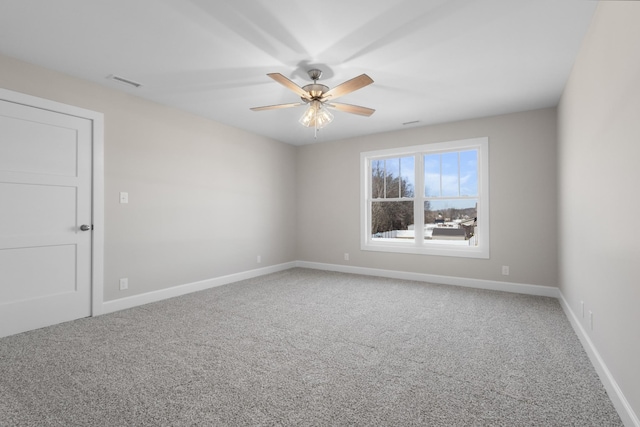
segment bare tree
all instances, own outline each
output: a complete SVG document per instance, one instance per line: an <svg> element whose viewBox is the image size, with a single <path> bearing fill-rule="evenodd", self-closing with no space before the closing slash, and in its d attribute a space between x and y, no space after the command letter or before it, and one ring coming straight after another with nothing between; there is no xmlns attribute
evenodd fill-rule
<svg viewBox="0 0 640 427"><path fill-rule="evenodd" d="M396 199L404 197L414 197L414 190L413 185L403 178L395 176L391 173L386 173L385 169L381 166L381 162L374 162L372 166L372 198L379 200L372 203L372 234L394 230L407 230L408 226L414 223L413 205L413 201L387 201L384 199Z"/></svg>

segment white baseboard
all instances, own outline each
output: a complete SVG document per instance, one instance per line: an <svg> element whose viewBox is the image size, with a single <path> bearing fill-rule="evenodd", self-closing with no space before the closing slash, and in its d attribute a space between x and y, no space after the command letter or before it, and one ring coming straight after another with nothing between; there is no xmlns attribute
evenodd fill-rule
<svg viewBox="0 0 640 427"><path fill-rule="evenodd" d="M561 292L560 291L558 299L566 315L589 357L591 362L599 376L609 397L612 402L625 426L632 427L640 427L640 421L609 370L600 355L578 318L571 308Z"/></svg>
<svg viewBox="0 0 640 427"><path fill-rule="evenodd" d="M102 313L105 314L178 296L264 275L297 267L392 278L468 287L558 298L559 294L558 288L542 286L494 281L427 274L349 266L301 261L295 261L267 267L191 283L110 301L102 303Z"/></svg>
<svg viewBox="0 0 640 427"><path fill-rule="evenodd" d="M290 262L238 273L181 285L165 289L132 296L116 300L108 301L103 303L102 314L105 314L146 304L199 291L248 279L293 268L296 266L296 262Z"/></svg>
<svg viewBox="0 0 640 427"><path fill-rule="evenodd" d="M296 261L298 267L339 272L383 277L408 280L467 287L516 293L557 298L559 297L559 289L554 287L515 283L447 276L399 271L330 264L302 261Z"/></svg>
<svg viewBox="0 0 640 427"><path fill-rule="evenodd" d="M559 292L557 288L543 286L493 281L427 274L349 266L301 261L295 261L267 267L191 283L105 302L102 305L102 313L105 314L178 296L264 275L297 267L392 278L485 289L559 298Z"/></svg>

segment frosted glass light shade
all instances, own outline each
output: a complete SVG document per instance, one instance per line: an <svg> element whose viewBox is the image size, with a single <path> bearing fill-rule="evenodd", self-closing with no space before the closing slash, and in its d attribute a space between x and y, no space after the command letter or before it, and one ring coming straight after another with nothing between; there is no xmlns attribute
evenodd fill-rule
<svg viewBox="0 0 640 427"><path fill-rule="evenodd" d="M303 126L308 127L313 127L316 129L320 129L327 125L333 120L333 116L327 109L320 101L314 100L309 103L309 107L301 117L299 121Z"/></svg>

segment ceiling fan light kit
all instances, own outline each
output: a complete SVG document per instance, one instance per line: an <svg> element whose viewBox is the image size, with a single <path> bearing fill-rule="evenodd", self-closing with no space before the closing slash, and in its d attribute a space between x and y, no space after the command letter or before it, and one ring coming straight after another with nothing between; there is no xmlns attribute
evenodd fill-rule
<svg viewBox="0 0 640 427"><path fill-rule="evenodd" d="M317 131L333 121L333 116L326 107L341 111L368 117L374 113L375 109L353 105L333 102L336 98L340 97L373 83L370 77L364 74L345 82L331 89L325 85L317 83L322 74L322 70L312 69L307 72L313 83L301 87L280 73L271 73L267 75L301 97L302 102L250 108L256 111L294 107L308 105L307 109L298 122L305 126L314 128L314 137L318 136ZM333 101L328 104L329 99Z"/></svg>
<svg viewBox="0 0 640 427"><path fill-rule="evenodd" d="M301 117L299 120L299 123L306 127L313 127L317 130L322 128L329 124L333 119L333 115L328 110L320 101L315 100L310 102L309 103L309 107Z"/></svg>

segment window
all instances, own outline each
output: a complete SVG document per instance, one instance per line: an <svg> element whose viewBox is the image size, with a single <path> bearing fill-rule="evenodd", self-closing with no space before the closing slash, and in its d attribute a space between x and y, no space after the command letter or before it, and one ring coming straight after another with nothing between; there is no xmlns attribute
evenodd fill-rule
<svg viewBox="0 0 640 427"><path fill-rule="evenodd" d="M482 258L489 258L488 179L488 138L470 139L362 153L361 159L362 250L368 250Z"/></svg>

